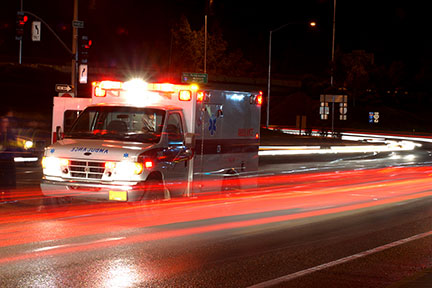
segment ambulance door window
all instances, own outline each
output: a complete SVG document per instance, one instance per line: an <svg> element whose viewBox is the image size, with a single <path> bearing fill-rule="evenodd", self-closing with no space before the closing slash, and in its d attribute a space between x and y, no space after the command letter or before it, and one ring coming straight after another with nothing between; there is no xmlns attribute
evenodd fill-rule
<svg viewBox="0 0 432 288"><path fill-rule="evenodd" d="M166 131L168 138L168 144L171 145L183 145L184 141L183 136L182 119L179 113L173 113L168 116Z"/></svg>
<svg viewBox="0 0 432 288"><path fill-rule="evenodd" d="M66 110L64 113L64 117L63 130L64 132L68 132L72 127L73 124L78 117L79 115L82 111L80 110Z"/></svg>

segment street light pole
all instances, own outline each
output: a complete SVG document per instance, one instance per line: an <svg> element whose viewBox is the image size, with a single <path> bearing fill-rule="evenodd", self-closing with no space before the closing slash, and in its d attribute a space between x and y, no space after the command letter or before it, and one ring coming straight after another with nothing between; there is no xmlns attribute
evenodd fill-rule
<svg viewBox="0 0 432 288"><path fill-rule="evenodd" d="M330 83L331 87L333 87L334 77L334 67L335 49L335 23L336 5L336 0L334 0L334 2L333 9L334 7L333 14L333 23L332 43L332 47L331 64L332 64L331 71L331 76Z"/></svg>
<svg viewBox="0 0 432 288"><path fill-rule="evenodd" d="M78 29L77 27L73 27L72 44L72 52L73 56L71 70L71 83L73 86L73 97L77 97L77 77L78 49ZM74 0L74 13L73 20L76 21L78 20L78 0Z"/></svg>
<svg viewBox="0 0 432 288"><path fill-rule="evenodd" d="M268 59L269 63L268 68L268 80L267 99L267 105L266 122L266 128L269 128L269 121L270 103L270 96L271 78L271 52L272 34L273 30L270 30L269 37L269 55Z"/></svg>
<svg viewBox="0 0 432 288"><path fill-rule="evenodd" d="M266 124L266 128L269 128L269 122L270 108L271 80L271 65L272 37L272 33L277 31L289 25L296 24L303 24L303 22L289 22L275 29L269 31L269 55L268 59L269 63L268 64L268 77L267 98L267 107ZM309 22L310 27L314 27L316 26L316 22Z"/></svg>

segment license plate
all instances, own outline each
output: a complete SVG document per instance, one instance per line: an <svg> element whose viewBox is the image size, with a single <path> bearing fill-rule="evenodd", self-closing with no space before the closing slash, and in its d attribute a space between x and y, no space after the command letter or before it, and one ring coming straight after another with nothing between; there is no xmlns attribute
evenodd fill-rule
<svg viewBox="0 0 432 288"><path fill-rule="evenodd" d="M122 201L127 201L127 192L125 191L109 191L109 200Z"/></svg>

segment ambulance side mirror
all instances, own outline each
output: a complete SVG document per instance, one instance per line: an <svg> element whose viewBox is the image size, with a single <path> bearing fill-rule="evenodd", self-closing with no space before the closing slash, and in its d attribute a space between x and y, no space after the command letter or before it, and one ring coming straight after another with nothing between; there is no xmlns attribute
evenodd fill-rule
<svg viewBox="0 0 432 288"><path fill-rule="evenodd" d="M195 147L195 134L193 133L185 133L185 146L190 149Z"/></svg>
<svg viewBox="0 0 432 288"><path fill-rule="evenodd" d="M60 126L57 126L56 129L56 138L57 142L58 140L62 140L63 136L63 134Z"/></svg>

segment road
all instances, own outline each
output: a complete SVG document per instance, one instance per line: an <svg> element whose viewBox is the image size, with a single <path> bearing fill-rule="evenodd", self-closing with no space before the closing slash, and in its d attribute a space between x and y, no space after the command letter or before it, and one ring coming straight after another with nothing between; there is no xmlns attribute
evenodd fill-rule
<svg viewBox="0 0 432 288"><path fill-rule="evenodd" d="M39 193L32 183L39 178L37 168L18 169L21 176L19 202L3 204L0 210L0 287L404 287L432 269L432 221L431 156L427 147L410 152L387 154L306 156L260 160L259 189L237 190L229 194L129 205L122 203L103 203L76 201L61 205L43 205Z"/></svg>

